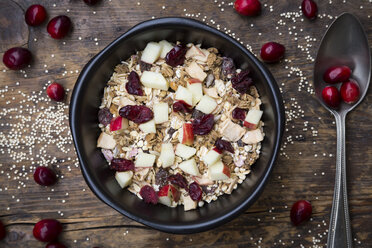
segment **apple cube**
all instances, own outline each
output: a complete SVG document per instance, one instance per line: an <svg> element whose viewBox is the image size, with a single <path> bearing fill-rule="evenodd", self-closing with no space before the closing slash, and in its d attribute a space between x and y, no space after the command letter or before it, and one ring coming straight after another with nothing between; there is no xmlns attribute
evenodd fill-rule
<svg viewBox="0 0 372 248"><path fill-rule="evenodd" d="M202 83L207 76L207 75L203 70L196 62L192 62L189 66L185 68L186 72L188 73L190 77L198 79L199 79Z"/></svg>
<svg viewBox="0 0 372 248"><path fill-rule="evenodd" d="M173 165L174 164L175 156L173 145L170 143L164 143L163 145L162 143L161 152L159 158L159 159L161 162L163 168L166 168Z"/></svg>
<svg viewBox="0 0 372 248"><path fill-rule="evenodd" d="M264 137L260 129L254 129L256 130L248 131L247 131L243 137L241 139L243 143L248 144L255 144L262 141L264 138Z"/></svg>
<svg viewBox="0 0 372 248"><path fill-rule="evenodd" d="M209 55L209 51L205 50L206 49L201 49L198 47L194 45L190 48L189 48L185 56L187 58L193 58L202 62L207 62L207 59Z"/></svg>
<svg viewBox="0 0 372 248"><path fill-rule="evenodd" d="M156 133L156 128L154 119L153 119L149 121L141 124L138 126L141 131L145 133Z"/></svg>
<svg viewBox="0 0 372 248"><path fill-rule="evenodd" d="M193 210L191 209L196 209L198 204L197 202L192 200L190 196L185 197L183 198L184 204L184 211Z"/></svg>
<svg viewBox="0 0 372 248"><path fill-rule="evenodd" d="M140 79L141 83L145 86L151 88L153 88L167 91L169 87L169 83L164 77L161 73L149 71L144 71Z"/></svg>
<svg viewBox="0 0 372 248"><path fill-rule="evenodd" d="M210 166L209 167L208 172L210 179L215 180L225 180L230 178L230 172L229 168L226 165L225 166L221 160L219 161L218 161L214 164Z"/></svg>
<svg viewBox="0 0 372 248"><path fill-rule="evenodd" d="M103 148L106 149L114 149L116 145L116 142L113 136L109 135L104 132L102 132L99 137L97 141L97 147Z"/></svg>
<svg viewBox="0 0 372 248"><path fill-rule="evenodd" d="M146 153L139 153L135 161L135 167L152 167L155 161L156 157L155 155Z"/></svg>
<svg viewBox="0 0 372 248"><path fill-rule="evenodd" d="M213 180L212 180L208 177L204 175L200 177L193 176L192 179L198 183L198 184L203 186L208 185L210 185L214 184Z"/></svg>
<svg viewBox="0 0 372 248"><path fill-rule="evenodd" d="M182 128L179 129L179 136L178 136L180 143L187 145L192 145L194 141L194 135L192 125L191 123L184 123Z"/></svg>
<svg viewBox="0 0 372 248"><path fill-rule="evenodd" d="M161 53L162 47L163 46L158 43L154 42L149 42L142 53L141 57L141 61L146 62L144 63L152 64L159 58Z"/></svg>
<svg viewBox="0 0 372 248"><path fill-rule="evenodd" d="M203 95L201 99L196 107L196 109L206 114L209 114L213 112L217 106L217 102L214 99L207 95Z"/></svg>
<svg viewBox="0 0 372 248"><path fill-rule="evenodd" d="M187 83L187 89L192 93L193 99L193 106L195 106L201 99L203 95L203 92L202 83Z"/></svg>
<svg viewBox="0 0 372 248"><path fill-rule="evenodd" d="M161 45L162 49L161 48L160 58L163 58L164 59L169 51L173 49L173 45L168 42L169 41L163 40L158 43Z"/></svg>
<svg viewBox="0 0 372 248"><path fill-rule="evenodd" d="M175 100L181 100L185 102L187 104L191 106L193 106L193 95L191 91L186 88L182 86L178 86L177 90L175 94Z"/></svg>
<svg viewBox="0 0 372 248"><path fill-rule="evenodd" d="M214 164L219 160L221 159L222 155L222 154L218 152L214 149L213 149L209 151L203 156L203 158L202 159L204 163L208 165L209 166L213 165Z"/></svg>
<svg viewBox="0 0 372 248"><path fill-rule="evenodd" d="M124 172L116 172L115 177L115 178L119 184L121 188L124 188L131 184L133 175L133 172L131 171L126 171Z"/></svg>
<svg viewBox="0 0 372 248"><path fill-rule="evenodd" d="M168 121L169 108L168 104L164 102L159 102L161 103L155 103L153 107L154 114L154 118L155 124L160 124Z"/></svg>
<svg viewBox="0 0 372 248"><path fill-rule="evenodd" d="M179 164L179 168L186 173L187 173L194 176L200 176L200 174L198 168L194 159L190 159L190 160L185 161Z"/></svg>
<svg viewBox="0 0 372 248"><path fill-rule="evenodd" d="M256 129L259 122L262 116L263 112L264 111L252 109L250 110L249 110L243 124L244 124L245 127L252 130Z"/></svg>
<svg viewBox="0 0 372 248"><path fill-rule="evenodd" d="M127 119L120 116L117 117L112 119L110 123L110 129L111 133L113 131L125 130L124 129L128 128L128 121Z"/></svg>
<svg viewBox="0 0 372 248"><path fill-rule="evenodd" d="M174 186L170 185L165 185L159 190L158 194L158 198L160 203L170 207L172 206L172 202L176 202L178 201L180 197L180 193Z"/></svg>
<svg viewBox="0 0 372 248"><path fill-rule="evenodd" d="M177 144L175 154L180 157L184 159L188 159L194 155L196 154L196 149L192 147L187 146L183 144Z"/></svg>

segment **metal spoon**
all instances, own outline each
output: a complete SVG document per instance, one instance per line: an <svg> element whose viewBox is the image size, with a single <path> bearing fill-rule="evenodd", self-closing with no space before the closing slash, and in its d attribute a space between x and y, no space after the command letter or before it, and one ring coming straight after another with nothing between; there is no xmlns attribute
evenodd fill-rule
<svg viewBox="0 0 372 248"><path fill-rule="evenodd" d="M335 248L352 247L352 239L347 196L346 173L345 131L345 120L347 113L356 107L363 99L368 89L371 75L371 55L366 35L361 24L355 16L349 13L344 13L333 22L327 31L323 38L315 61L313 82L316 94L321 104L329 111L333 114L336 120L337 132L337 146L336 173L334 195L328 235L327 248ZM330 67L338 65L348 65L352 70L352 78L358 82L360 89L360 99L356 103L351 105L342 103L339 110L335 110L327 106L322 99L322 90L326 85L322 79L325 71Z"/></svg>

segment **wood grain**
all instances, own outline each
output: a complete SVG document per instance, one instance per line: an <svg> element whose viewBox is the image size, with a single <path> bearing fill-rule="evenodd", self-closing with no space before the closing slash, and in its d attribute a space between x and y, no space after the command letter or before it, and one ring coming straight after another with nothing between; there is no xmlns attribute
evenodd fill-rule
<svg viewBox="0 0 372 248"><path fill-rule="evenodd" d="M90 7L79 0L38 1L46 7L50 17L66 13L74 23L73 32L63 40L52 40L46 32L46 22L41 27L25 28L22 12L35 1L28 0L7 0L0 3L1 52L12 46L26 45L35 56L32 66L23 72L10 71L0 64L0 125L0 161L0 219L5 223L8 233L6 239L0 242L0 247L45 247L42 243L35 240L32 235L33 225L42 218L57 218L65 225L61 240L69 247L296 247L325 247L334 186L336 143L336 131L332 116L323 109L308 89L311 83L313 63L309 57L314 57L323 33L336 16L347 10L360 18L372 45L372 4L365 0L331 1L318 1L320 18L313 21L301 20L301 15L293 20L288 16L295 12L300 13L298 8L301 1L265 0L261 16L254 18L242 17L235 13L229 1L184 1L158 0L135 1L103 0L98 6ZM8 124L15 124L20 120L17 115L30 116L29 127L25 126L23 136L42 135L45 130L30 125L37 119L37 113L19 112L19 101L41 92L40 101L29 101L29 108L34 107L42 112L42 108L54 107L56 112L67 116L68 109L57 112L57 106L67 106L69 97L60 105L42 99L45 85L49 81L58 81L71 91L80 70L88 60L113 40L132 26L151 17L186 16L200 20L229 33L250 46L253 52L257 54L262 44L268 41L276 41L286 45L286 60L278 64L268 65L283 92L288 120L281 153L273 173L262 195L251 208L231 222L208 232L190 235L173 235L160 232L141 225L119 214L98 200L86 185L79 169L75 166L76 158L68 129L62 130L63 126L68 127L68 118L61 119L60 133L51 135L61 143L48 143L48 139L37 141L24 161L18 162L12 158L11 152L28 152L30 148L25 138L17 149L7 147L4 139L11 141L15 131ZM369 133L372 116L372 97L369 91L366 98L347 118L347 166L350 213L355 247L372 247L371 221L372 217L372 137ZM38 155L48 159L60 176L58 184L49 189L33 184L32 172ZM312 220L299 227L293 227L288 218L291 205L300 198L310 200L314 208ZM24 165L26 177L17 178L17 173L22 170ZM13 107L18 107L18 113L6 112ZM60 148L71 149L65 153ZM9 11L10 6L16 10ZM66 137L66 143L61 138ZM41 154L42 146L45 152Z"/></svg>

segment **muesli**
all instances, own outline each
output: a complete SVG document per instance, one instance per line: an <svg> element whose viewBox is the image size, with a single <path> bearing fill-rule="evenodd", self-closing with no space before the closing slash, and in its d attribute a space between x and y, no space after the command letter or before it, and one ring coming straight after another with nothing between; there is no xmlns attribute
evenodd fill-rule
<svg viewBox="0 0 372 248"><path fill-rule="evenodd" d="M115 71L105 88L98 116L101 132L97 144L112 169L116 171L115 177L120 186L127 189L148 203L155 204L159 203L172 207L183 204L185 211L197 208L217 199L220 195L229 194L243 181L250 172L250 167L259 157L261 145L264 135L261 117L263 113L260 109L261 99L248 70L236 69L232 59L221 56L216 48L203 49L200 44L172 44L164 40L159 42L150 42L143 51L138 52L115 67Z"/></svg>

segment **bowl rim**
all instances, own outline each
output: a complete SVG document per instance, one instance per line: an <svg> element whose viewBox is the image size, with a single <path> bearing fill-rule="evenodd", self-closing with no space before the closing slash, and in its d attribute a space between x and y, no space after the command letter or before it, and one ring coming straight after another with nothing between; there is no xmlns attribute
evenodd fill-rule
<svg viewBox="0 0 372 248"><path fill-rule="evenodd" d="M274 78L268 69L249 51L239 42L230 36L206 24L194 19L182 17L163 17L144 21L134 26L121 35L108 45L91 59L83 68L75 84L71 97L69 112L69 121L71 133L83 176L87 184L93 193L103 202L120 213L133 220L155 229L165 232L177 234L186 234L206 231L228 222L235 218L253 204L261 193L270 175L278 155L279 150L284 130L285 120L284 108L281 94ZM267 171L251 195L250 195L237 207L231 211L212 220L194 224L167 224L148 221L130 213L111 200L102 192L95 185L93 181L87 173L87 166L82 158L82 154L79 148L81 141L77 138L78 134L77 129L79 118L74 114L78 106L79 95L83 89L85 79L94 64L101 59L104 55L118 44L127 38L149 28L155 26L160 26L179 25L199 29L219 36L229 41L233 46L237 46L258 68L264 76L269 87L272 93L275 104L273 112L277 123L276 131L278 135L275 137L273 153L268 163Z"/></svg>

